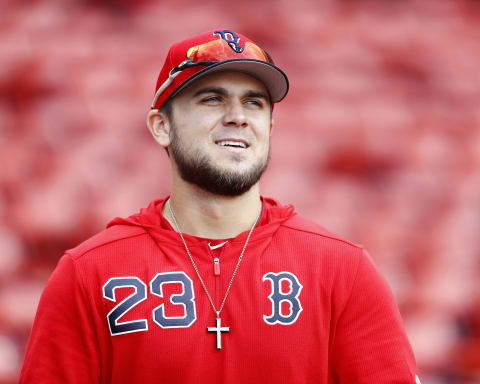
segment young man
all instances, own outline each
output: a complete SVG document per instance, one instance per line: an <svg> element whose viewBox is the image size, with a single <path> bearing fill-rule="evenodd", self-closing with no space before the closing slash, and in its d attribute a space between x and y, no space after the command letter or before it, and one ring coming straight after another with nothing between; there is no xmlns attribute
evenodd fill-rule
<svg viewBox="0 0 480 384"><path fill-rule="evenodd" d="M171 196L155 201L130 218L113 220L104 231L66 253L49 281L41 299L22 371L21 383L378 383L417 383L415 361L391 292L363 249L330 233L296 214L292 206L283 206L273 199L260 196L258 181L268 165L273 104L284 98L288 90L288 79L266 53L247 37L227 30L215 30L194 37L171 47L160 75L147 124L155 140L168 151L171 171Z"/></svg>

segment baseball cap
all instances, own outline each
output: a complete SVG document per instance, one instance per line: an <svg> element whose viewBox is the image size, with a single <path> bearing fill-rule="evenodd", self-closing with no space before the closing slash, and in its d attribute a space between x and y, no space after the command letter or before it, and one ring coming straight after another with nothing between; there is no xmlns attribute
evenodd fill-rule
<svg viewBox="0 0 480 384"><path fill-rule="evenodd" d="M193 81L205 75L221 71L238 71L248 74L262 82L269 93L273 103L279 102L286 96L289 86L288 78L284 72L276 66L268 53L251 40L245 36L230 30L213 30L190 38L174 45L170 48L157 81L155 95L151 107L153 109L158 109L168 100L172 98Z"/></svg>

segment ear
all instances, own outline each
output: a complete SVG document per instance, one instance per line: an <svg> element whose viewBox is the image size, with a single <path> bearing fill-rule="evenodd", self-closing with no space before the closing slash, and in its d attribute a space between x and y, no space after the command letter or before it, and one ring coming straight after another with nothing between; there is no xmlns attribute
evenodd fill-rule
<svg viewBox="0 0 480 384"><path fill-rule="evenodd" d="M170 130L171 126L170 122L165 114L158 110L152 110L148 112L146 124L154 138L162 147L166 148L171 144L170 135Z"/></svg>
<svg viewBox="0 0 480 384"><path fill-rule="evenodd" d="M274 135L273 134L274 126L274 121L272 117L270 125L270 136Z"/></svg>

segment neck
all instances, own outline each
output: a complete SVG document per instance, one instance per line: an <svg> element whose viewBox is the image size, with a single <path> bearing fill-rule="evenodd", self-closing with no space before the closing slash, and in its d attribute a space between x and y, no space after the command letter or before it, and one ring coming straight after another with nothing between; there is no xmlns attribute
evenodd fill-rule
<svg viewBox="0 0 480 384"><path fill-rule="evenodd" d="M170 199L170 203L181 231L190 235L214 239L232 238L245 231L249 230L255 221L262 207L260 196L258 183L245 193L239 196L222 196L213 194L190 184L186 189L172 182L172 189ZM175 228L171 215L166 205L163 208L163 215L172 225Z"/></svg>

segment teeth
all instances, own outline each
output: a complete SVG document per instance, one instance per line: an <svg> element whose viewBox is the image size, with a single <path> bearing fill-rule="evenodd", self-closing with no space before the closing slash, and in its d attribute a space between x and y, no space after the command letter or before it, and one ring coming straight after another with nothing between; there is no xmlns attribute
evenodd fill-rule
<svg viewBox="0 0 480 384"><path fill-rule="evenodd" d="M243 148L247 148L246 144L242 142L232 141L221 141L217 143L217 145L224 146L230 146Z"/></svg>

